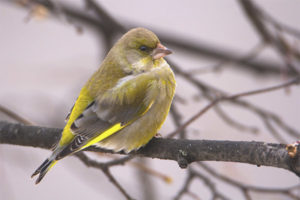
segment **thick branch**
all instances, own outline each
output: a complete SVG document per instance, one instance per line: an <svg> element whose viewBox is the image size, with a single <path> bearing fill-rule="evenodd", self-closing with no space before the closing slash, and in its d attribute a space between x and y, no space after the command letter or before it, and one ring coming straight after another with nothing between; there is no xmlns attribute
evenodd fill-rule
<svg viewBox="0 0 300 200"><path fill-rule="evenodd" d="M238 162L251 164L259 166L269 166L286 169L294 172L300 174L299 146L296 154L292 159L288 154L285 144L275 144L260 142L231 141L199 140L168 139L164 138L154 138L143 148L135 152L129 153L131 154L146 157L177 161L182 168L185 168L190 163L198 161L217 161ZM47 149L51 148L60 137L61 129L29 126L4 122L0 122L0 144L12 144L26 146L45 148ZM86 149L90 151L107 152L113 152L93 147Z"/></svg>

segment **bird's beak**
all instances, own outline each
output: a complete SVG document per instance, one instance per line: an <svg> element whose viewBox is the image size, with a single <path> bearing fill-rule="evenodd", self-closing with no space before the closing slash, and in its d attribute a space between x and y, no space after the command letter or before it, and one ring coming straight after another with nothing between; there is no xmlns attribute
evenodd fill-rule
<svg viewBox="0 0 300 200"><path fill-rule="evenodd" d="M160 43L158 43L157 47L153 50L152 55L151 53L153 59L155 59L155 60L163 57L172 53L172 51L164 46Z"/></svg>

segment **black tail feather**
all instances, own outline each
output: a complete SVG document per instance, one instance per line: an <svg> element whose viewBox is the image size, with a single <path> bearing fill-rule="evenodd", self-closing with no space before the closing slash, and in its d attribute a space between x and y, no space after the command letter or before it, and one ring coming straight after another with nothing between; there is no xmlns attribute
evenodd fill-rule
<svg viewBox="0 0 300 200"><path fill-rule="evenodd" d="M35 176L39 174L38 178L37 178L35 183L37 184L43 179L46 174L50 169L56 162L56 160L52 160L46 159L36 170L32 175L31 178L33 178Z"/></svg>
<svg viewBox="0 0 300 200"><path fill-rule="evenodd" d="M50 159L46 159L35 171L31 176L31 178L32 178L41 172L42 168L48 164L49 160Z"/></svg>

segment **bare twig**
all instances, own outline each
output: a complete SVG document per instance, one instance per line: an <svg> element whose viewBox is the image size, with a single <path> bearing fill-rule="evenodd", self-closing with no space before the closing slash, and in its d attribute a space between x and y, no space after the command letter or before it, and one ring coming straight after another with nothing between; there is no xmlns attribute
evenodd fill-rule
<svg viewBox="0 0 300 200"><path fill-rule="evenodd" d="M203 180L205 184L209 187L211 191L213 196L212 199L215 200L220 199L225 200L229 200L229 198L220 193L217 189L214 183L207 177L201 173L199 172L193 171L194 174L202 180Z"/></svg>
<svg viewBox="0 0 300 200"><path fill-rule="evenodd" d="M112 166L116 165L123 164L133 158L132 156L129 156L116 160L106 163L101 163L91 159L82 152L78 152L80 153L75 154L86 166L91 167L93 167L102 170L104 174L108 177L111 182L126 198L127 199L133 199L133 198L129 196L129 195L126 191L118 182L112 175L109 170L109 167Z"/></svg>
<svg viewBox="0 0 300 200"><path fill-rule="evenodd" d="M283 188L269 188L254 186L245 184L228 177L221 174L214 170L206 164L202 163L197 163L198 167L199 166L207 172L214 177L227 183L240 189L243 194L248 197L245 199L253 199L249 196L249 192L266 193L284 194L285 195L291 197L291 198L296 200L300 200L300 197L293 196L293 195L291 192L294 190L300 189L300 185L296 185L291 187Z"/></svg>
<svg viewBox="0 0 300 200"><path fill-rule="evenodd" d="M170 111L170 113L174 122L174 123L177 128L181 126L182 122L182 117L176 106L177 106L175 100L172 104ZM185 138L186 133L184 129L183 131L179 132L179 135L181 139ZM167 138L170 138L174 136L174 135L169 134L168 136L167 134Z"/></svg>
<svg viewBox="0 0 300 200"><path fill-rule="evenodd" d="M253 134L257 134L259 130L258 129L257 127L248 126L240 123L231 118L227 113L223 111L219 105L215 105L214 109L215 111L223 120L225 122L231 126L241 131L244 131L249 132Z"/></svg>
<svg viewBox="0 0 300 200"><path fill-rule="evenodd" d="M34 125L33 123L26 119L22 117L18 114L7 108L1 105L0 106L0 112L1 112L5 114L11 118L15 120L20 123L27 125Z"/></svg>
<svg viewBox="0 0 300 200"><path fill-rule="evenodd" d="M223 47L217 47L205 43L200 41L189 41L180 37L172 36L175 34L165 33L159 31L155 31L159 36L163 42L171 46L182 49L193 54L202 56L223 61L225 60L241 64L237 69L246 69L255 72L259 75L263 75L270 74L277 75L281 74L281 65L277 63L272 62L265 60L261 60L257 61L253 60L240 60L241 55L240 57L237 53ZM104 33L107 27L102 20L105 11L103 8L100 13L95 6L92 7L101 16L97 18L89 13L81 10L69 4L64 4L60 2L59 5L60 11L62 12L74 21L81 22L82 25L91 27L99 32L103 34L103 36L107 37L107 33ZM55 9L52 3L48 0L30 0L26 3L22 5L26 8L30 10L30 4L40 4L48 8L50 12L53 12L55 18L56 17L57 9ZM112 22L111 26L114 26L113 32L109 33L113 35L117 34L116 32L117 30L119 34L125 32L125 29L128 30L128 27L136 27L135 23L129 23L124 30L115 27L118 27L117 23ZM3 2L19 4L17 0L13 1L7 0ZM110 15L105 19L112 19L115 21ZM294 74L293 72L289 71L290 75ZM99 7L99 3L95 4Z"/></svg>
<svg viewBox="0 0 300 200"><path fill-rule="evenodd" d="M268 27L265 23L263 19L264 19L263 10L260 8L250 0L240 0L239 2L248 18L264 41L272 45L285 62L287 67L292 71L297 74L300 74L300 72L294 64L288 59L286 58L289 58L293 55L297 55L297 57L300 57L299 52L295 51L288 42L284 38L280 33L282 29L279 29L278 26L274 26L274 27L277 31L274 33L268 29Z"/></svg>
<svg viewBox="0 0 300 200"><path fill-rule="evenodd" d="M140 199L146 200L150 200L157 199L156 194L156 189L154 186L155 182L154 184L153 179L150 178L149 174L154 175L157 177L161 176L157 174L152 174L153 170L150 169L150 165L149 167L145 167L145 165L149 164L150 160L143 158L138 158L135 163L130 163L133 164L137 164L134 166L137 166L139 170L136 171L137 178L140 184L139 183L140 187L136 190L141 190L142 196L142 198Z"/></svg>
<svg viewBox="0 0 300 200"><path fill-rule="evenodd" d="M206 112L217 104L222 101L225 101L234 100L238 98L253 95L268 92L283 88L299 83L300 79L299 77L297 77L293 79L281 84L274 86L256 90L240 93L233 95L226 96L222 96L213 100L213 101L206 106L197 113L183 124L176 130L170 134L169 133L169 137L172 137L178 133L182 131L194 121L204 114Z"/></svg>
<svg viewBox="0 0 300 200"><path fill-rule="evenodd" d="M135 199L130 196L129 195L126 191L119 183L112 175L109 169L110 168L107 168L103 170L103 171L109 179L121 192L126 198L128 200L132 200Z"/></svg>
<svg viewBox="0 0 300 200"><path fill-rule="evenodd" d="M272 38L273 38L264 24L259 18L257 15L258 15L258 12L256 8L255 10L255 5L249 0L241 0L239 1L246 14L252 23L253 25L260 34L263 40L268 43L271 43Z"/></svg>
<svg viewBox="0 0 300 200"><path fill-rule="evenodd" d="M196 75L209 72L216 72L221 70L221 68L225 66L230 64L234 65L242 63L242 62L251 60L258 56L261 51L265 48L267 44L264 42L260 42L251 49L246 55L242 56L238 59L234 60L224 60L214 65L209 67L190 70L186 73L188 73L192 75Z"/></svg>
<svg viewBox="0 0 300 200"><path fill-rule="evenodd" d="M212 194L212 199L214 200L218 199L225 200L229 200L229 198L219 192L216 187L214 183L206 176L201 173L191 169L188 170L188 175L186 178L184 183L182 187L177 194L174 199L177 200L181 199L181 196L182 198L184 194L190 194L190 193L189 189L191 184L194 179L194 178L198 178L204 182L205 184L210 190Z"/></svg>
<svg viewBox="0 0 300 200"><path fill-rule="evenodd" d="M105 39L104 41L105 45L105 53L107 53L113 44L115 36L126 31L127 29L113 18L99 3L100 2L96 2L93 0L86 0L87 7L93 10L97 14L99 21L100 19L103 26L104 27L100 30L103 32Z"/></svg>
<svg viewBox="0 0 300 200"><path fill-rule="evenodd" d="M295 28L290 26L286 24L281 23L274 18L274 17L269 14L265 12L262 12L260 13L264 19L265 20L266 20L274 25L277 29L284 30L285 32L290 34L300 39L300 30L296 29Z"/></svg>
<svg viewBox="0 0 300 200"><path fill-rule="evenodd" d="M276 140L282 143L286 143L286 141L280 134L273 126L270 121L268 117L264 117L262 114L262 119L266 127L274 137Z"/></svg>
<svg viewBox="0 0 300 200"><path fill-rule="evenodd" d="M144 164L139 162L131 161L134 156L129 156L121 158L119 158L119 156L115 154L111 154L95 153L98 155L102 157L105 156L111 158L112 160L108 162L105 162L106 165L108 165L108 167L116 165L122 165L126 163L129 161L128 164L129 165L133 166L144 173L146 173L160 179L166 183L170 183L172 182L172 178L171 177L164 174ZM123 159L125 162L122 162ZM129 158L130 160L128 160Z"/></svg>
<svg viewBox="0 0 300 200"><path fill-rule="evenodd" d="M186 178L182 187L178 192L178 193L174 198L174 200L178 200L182 198L181 197L185 194L188 193L189 189L190 186L193 180L194 176L194 174L189 170Z"/></svg>
<svg viewBox="0 0 300 200"><path fill-rule="evenodd" d="M271 121L273 122L288 134L291 136L296 138L296 139L300 137L300 133L288 125L279 117L275 114L269 111L267 111L241 99L236 99L231 101L227 101L227 102L233 104L231 105L242 107L240 108L246 109L254 113L259 116L271 133L273 134L272 130L270 130L268 124L265 124L266 120ZM179 75L183 77L194 86L200 90L205 98L211 101L215 101L215 96L229 96L227 93L221 90L211 86L199 80L187 73L183 71L173 62L169 60L168 62L172 65L174 71Z"/></svg>
<svg viewBox="0 0 300 200"><path fill-rule="evenodd" d="M160 179L166 183L172 183L172 181L173 181L171 177L164 174L158 171L151 169L153 168L148 167L142 163L138 162L129 162L129 164L134 166L144 173L146 173L153 176L158 178Z"/></svg>

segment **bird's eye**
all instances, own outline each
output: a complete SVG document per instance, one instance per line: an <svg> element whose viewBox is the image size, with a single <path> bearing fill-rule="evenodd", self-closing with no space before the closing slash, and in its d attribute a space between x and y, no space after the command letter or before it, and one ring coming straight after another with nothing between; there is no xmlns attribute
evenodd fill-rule
<svg viewBox="0 0 300 200"><path fill-rule="evenodd" d="M148 48L145 46L141 46L138 48L142 51L146 51Z"/></svg>

